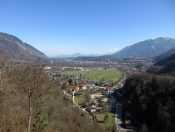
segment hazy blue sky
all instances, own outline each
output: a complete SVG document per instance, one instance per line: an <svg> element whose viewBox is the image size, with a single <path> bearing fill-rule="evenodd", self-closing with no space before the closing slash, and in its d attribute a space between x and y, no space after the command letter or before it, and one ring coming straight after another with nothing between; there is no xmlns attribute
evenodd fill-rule
<svg viewBox="0 0 175 132"><path fill-rule="evenodd" d="M175 0L0 0L0 31L12 34L42 51L49 56L53 56L61 54L71 54L76 52L87 53L100 54L114 52L126 46L142 40L159 37L160 36L175 37Z"/></svg>

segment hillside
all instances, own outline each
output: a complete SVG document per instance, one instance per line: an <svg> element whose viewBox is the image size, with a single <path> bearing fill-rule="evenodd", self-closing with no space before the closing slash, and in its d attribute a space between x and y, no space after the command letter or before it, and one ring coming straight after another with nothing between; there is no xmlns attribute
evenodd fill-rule
<svg viewBox="0 0 175 132"><path fill-rule="evenodd" d="M154 61L157 62L167 58L174 54L175 54L175 48L171 49L164 53L154 58Z"/></svg>
<svg viewBox="0 0 175 132"><path fill-rule="evenodd" d="M139 42L130 46L127 47L113 54L112 57L122 58L129 57L148 57L150 58L155 57L175 47L175 39L162 37L158 37L160 38L146 40L141 42Z"/></svg>
<svg viewBox="0 0 175 132"><path fill-rule="evenodd" d="M161 60L156 63L155 62L155 66L159 66L159 68L157 72L157 73L162 74L166 74L175 75L175 53L166 58Z"/></svg>
<svg viewBox="0 0 175 132"><path fill-rule="evenodd" d="M175 115L174 111L175 105L175 86L174 88L175 81L174 77L160 76L150 75L146 74L144 75L143 73L139 75L133 75L132 77L128 78L126 82L124 87L121 92L124 98L124 105L125 111L130 111L131 113L135 118L135 119L139 124L139 131L156 132L156 131L161 132L171 132L175 131L174 120L175 122Z"/></svg>
<svg viewBox="0 0 175 132"><path fill-rule="evenodd" d="M67 96L62 94L61 85L59 85L59 82L54 81L48 78L48 76L43 70L43 66L36 63L31 63L28 65L18 65L12 68L6 67L5 66L1 67L1 76L0 80L1 82L0 97L0 114L1 112L0 121L0 131L18 131L27 132L30 128L31 132L75 132L81 132L85 131L89 132L93 131L98 132L102 132L106 131L95 124L90 116L84 114L83 111L73 105L71 95ZM31 123L30 125L29 120Z"/></svg>
<svg viewBox="0 0 175 132"><path fill-rule="evenodd" d="M166 58L159 61L154 65L164 66L175 61L175 53L173 54L168 57L166 57Z"/></svg>
<svg viewBox="0 0 175 132"><path fill-rule="evenodd" d="M46 58L46 55L33 47L30 45L24 42L18 38L12 35L0 32L0 57L1 59L16 60L35 60L41 58Z"/></svg>

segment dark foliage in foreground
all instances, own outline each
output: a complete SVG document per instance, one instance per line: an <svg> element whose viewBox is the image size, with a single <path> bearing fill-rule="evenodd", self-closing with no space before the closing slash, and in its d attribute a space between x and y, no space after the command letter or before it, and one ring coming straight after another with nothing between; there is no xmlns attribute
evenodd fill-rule
<svg viewBox="0 0 175 132"><path fill-rule="evenodd" d="M149 75L135 75L127 79L127 80L122 92L123 93L123 97L125 97L125 103L124 107L133 114L140 126L140 131L144 129L153 132L157 131L162 132L170 132L175 131L175 82L175 78L171 77L164 77Z"/></svg>

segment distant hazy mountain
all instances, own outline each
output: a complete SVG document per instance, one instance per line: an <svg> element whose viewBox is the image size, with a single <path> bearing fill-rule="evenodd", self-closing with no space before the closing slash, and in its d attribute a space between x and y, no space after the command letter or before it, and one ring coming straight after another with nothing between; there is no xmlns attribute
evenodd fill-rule
<svg viewBox="0 0 175 132"><path fill-rule="evenodd" d="M30 45L22 41L18 38L14 36L9 34L3 33L0 32L0 58L2 59L19 60L35 60L41 58L46 58L46 55L33 47Z"/></svg>
<svg viewBox="0 0 175 132"><path fill-rule="evenodd" d="M60 55L56 57L53 58L72 58L81 57L88 56L89 57L100 56L96 54L87 54L75 53L76 54L64 55Z"/></svg>
<svg viewBox="0 0 175 132"><path fill-rule="evenodd" d="M112 57L120 58L131 57L150 57L150 58L158 56L163 53L173 48L175 48L175 39L164 37L158 37L160 38L146 40L141 42L139 42L130 46L127 47L113 54Z"/></svg>

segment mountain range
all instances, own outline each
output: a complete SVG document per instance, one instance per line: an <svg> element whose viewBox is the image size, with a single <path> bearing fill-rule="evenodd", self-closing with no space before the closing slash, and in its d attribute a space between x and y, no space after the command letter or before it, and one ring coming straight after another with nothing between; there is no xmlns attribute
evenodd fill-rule
<svg viewBox="0 0 175 132"><path fill-rule="evenodd" d="M95 54L86 54L78 53L78 52L73 54L67 55L60 55L53 58L73 58L78 57L89 56L90 57L99 56L101 55Z"/></svg>
<svg viewBox="0 0 175 132"><path fill-rule="evenodd" d="M26 60L28 61L40 59L47 58L47 56L43 53L38 50L30 45L24 42L15 36L5 33L0 32L0 57L1 59L12 60Z"/></svg>
<svg viewBox="0 0 175 132"><path fill-rule="evenodd" d="M139 42L127 47L126 47L123 49L113 54L112 57L120 58L135 57L141 57L150 58L158 56L167 51L173 48L175 48L175 39L171 38L163 37L158 37L160 38L146 40L144 41Z"/></svg>
<svg viewBox="0 0 175 132"><path fill-rule="evenodd" d="M175 48L175 39L166 37L161 37L154 39L150 39L136 43L126 47L121 50L110 55L99 56L95 57L88 57L90 56L84 57L86 56L80 57L78 57L75 59L80 60L101 60L114 59L131 58L154 58L174 48Z"/></svg>
<svg viewBox="0 0 175 132"><path fill-rule="evenodd" d="M77 53L70 55L56 57L59 58L74 58L77 60L104 60L111 59L116 58L114 59L123 58L130 58L134 57L135 58L139 57L148 58L156 58L155 60L159 61L160 60L166 58L174 53L175 53L175 39L166 37L161 37L154 39L150 39L136 43L132 45L126 47L119 51L115 53L101 56L93 54L83 54ZM5 59L18 60L34 60L46 58L48 57L43 53L30 45L24 42L15 36L5 33L0 32L0 59L5 58Z"/></svg>

